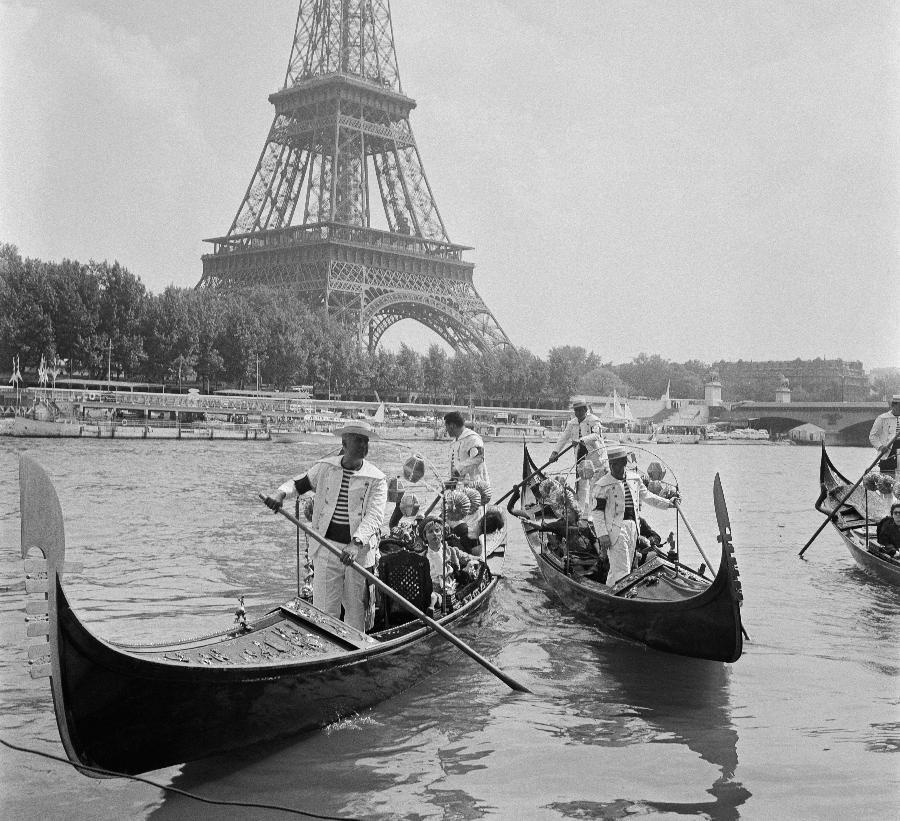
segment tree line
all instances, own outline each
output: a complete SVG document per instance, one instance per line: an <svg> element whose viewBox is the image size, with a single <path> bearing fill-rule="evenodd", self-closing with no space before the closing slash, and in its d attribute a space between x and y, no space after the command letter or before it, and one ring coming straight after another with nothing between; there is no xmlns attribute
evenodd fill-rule
<svg viewBox="0 0 900 821"><path fill-rule="evenodd" d="M538 407L562 407L573 394L659 397L669 388L672 397L702 399L711 366L696 360L679 364L644 352L630 362L615 365L581 346L557 346L544 359L523 348L508 348L491 355L447 352L440 344L431 345L424 355L403 344L397 352L380 347L370 353L323 309L315 309L277 289L256 287L239 292L169 286L158 294L150 293L140 279L117 262L49 262L22 257L14 245L0 244L0 362L4 371L18 354L27 381L43 355L48 362L58 356L64 363L63 375L102 379L110 372L113 378L178 386L195 385L206 391L227 387L255 387L257 376L266 388L281 389L300 384L313 385L316 395L435 402L493 404ZM730 396L726 385L724 399L768 399L772 396Z"/></svg>

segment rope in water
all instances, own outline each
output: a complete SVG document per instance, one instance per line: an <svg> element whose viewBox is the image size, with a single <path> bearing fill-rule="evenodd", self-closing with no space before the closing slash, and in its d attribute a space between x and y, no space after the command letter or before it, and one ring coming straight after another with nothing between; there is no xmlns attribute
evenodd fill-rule
<svg viewBox="0 0 900 821"><path fill-rule="evenodd" d="M200 802L214 805L269 810L329 821L360 821L350 816L338 816L324 815L281 805L233 801L204 797L173 786L163 784L144 777L122 773L81 764L75 764L67 759L53 754L13 744L0 737L0 744L16 751L39 756L51 760L67 764L80 770L88 771L99 775L112 777L125 778L180 795Z"/></svg>

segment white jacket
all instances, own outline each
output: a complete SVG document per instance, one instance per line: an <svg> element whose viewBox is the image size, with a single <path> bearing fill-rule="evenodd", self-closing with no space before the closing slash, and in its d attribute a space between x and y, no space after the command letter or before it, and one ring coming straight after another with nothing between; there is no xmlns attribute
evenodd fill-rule
<svg viewBox="0 0 900 821"><path fill-rule="evenodd" d="M895 417L891 411L887 411L877 417L871 429L869 436L869 440L873 447L879 450L884 449L900 432L900 417Z"/></svg>
<svg viewBox="0 0 900 821"><path fill-rule="evenodd" d="M554 452L559 453L569 442L576 442L590 434L597 434L602 436L602 430L600 419L592 413L587 413L583 421L580 422L576 417L569 419L554 447Z"/></svg>
<svg viewBox="0 0 900 821"><path fill-rule="evenodd" d="M453 470L457 471L461 480L472 482L479 480L489 481L484 455L484 443L482 437L474 431L464 427L461 433L451 444L450 457L450 463L451 477Z"/></svg>
<svg viewBox="0 0 900 821"><path fill-rule="evenodd" d="M625 495L622 480L617 479L610 473L606 473L594 484L591 494L592 500L591 507L596 508L595 499L604 499L606 503L604 511L592 510L593 516L598 536L607 533L614 544L621 530L625 511ZM675 507L671 502L650 492L638 475L627 473L624 481L628 482L635 508L636 523L641 517L641 505L645 503L656 508L669 509Z"/></svg>
<svg viewBox="0 0 900 821"><path fill-rule="evenodd" d="M351 539L358 539L364 544L355 560L365 568L374 564L387 502L387 481L385 475L368 460L364 460L359 470L350 475L348 493L348 510ZM311 526L323 536L333 517L343 477L340 455L323 458L315 463L306 474L301 474L280 486L279 490L289 496L295 493L295 482L306 475L315 492ZM323 547L314 541L310 545L309 557L312 561Z"/></svg>

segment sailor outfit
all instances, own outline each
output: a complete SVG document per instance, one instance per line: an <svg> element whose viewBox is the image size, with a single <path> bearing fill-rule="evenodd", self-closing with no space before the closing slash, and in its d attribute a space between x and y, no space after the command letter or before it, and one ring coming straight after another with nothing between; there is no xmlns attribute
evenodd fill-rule
<svg viewBox="0 0 900 821"><path fill-rule="evenodd" d="M892 411L887 411L876 418L869 435L869 440L873 447L881 451L893 442L893 447L879 463L880 470L884 472L897 471L897 461L898 441L896 437L900 434L900 417L894 415Z"/></svg>
<svg viewBox="0 0 900 821"><path fill-rule="evenodd" d="M342 551L355 552L354 541L361 542L354 560L364 568L374 567L387 498L387 481L385 475L366 459L358 470L350 471L341 466L341 455L321 459L306 473L286 482L277 489L287 496L315 491L311 526ZM338 619L343 605L345 623L363 632L367 626L366 597L366 579L317 542L313 542L309 549L309 557L314 569L313 600L314 605Z"/></svg>
<svg viewBox="0 0 900 821"><path fill-rule="evenodd" d="M451 445L450 456L450 472L451 478L458 478L462 481L472 483L478 480L489 482L488 474L484 457L484 443L482 437L472 429L464 427Z"/></svg>
<svg viewBox="0 0 900 821"><path fill-rule="evenodd" d="M592 490L591 496L593 503L592 515L597 535L601 538L605 533L609 538L608 556L610 567L606 583L611 586L631 572L637 541L642 504L646 504L661 509L669 509L674 507L673 503L650 492L638 475L626 473L626 478L621 481L608 472L598 480ZM597 509L597 500L604 500L605 504Z"/></svg>
<svg viewBox="0 0 900 821"><path fill-rule="evenodd" d="M590 479L584 477L584 469L588 464L596 474L605 470L607 461L606 446L602 433L602 426L599 418L589 411L581 421L576 417L570 419L563 430L553 450L558 455L570 442L577 442L576 455L576 464L583 467L576 473L576 495L580 508L587 515L591 483Z"/></svg>

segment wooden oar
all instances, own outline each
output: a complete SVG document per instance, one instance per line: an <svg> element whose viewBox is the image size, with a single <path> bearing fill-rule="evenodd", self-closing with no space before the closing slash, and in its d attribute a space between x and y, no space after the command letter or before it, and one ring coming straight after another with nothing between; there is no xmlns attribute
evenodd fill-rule
<svg viewBox="0 0 900 821"><path fill-rule="evenodd" d="M712 566L709 559L703 550L691 526L684 515L680 505L675 504L675 508L677 513L685 525L696 546L707 566L712 572Z"/></svg>
<svg viewBox="0 0 900 821"><path fill-rule="evenodd" d="M521 481L513 486L507 493L493 503L499 506L499 504L510 496L516 489L521 487L536 475L553 463L556 459L547 461L544 465L537 468L530 474ZM578 442L572 442L557 454L557 458L575 446Z"/></svg>
<svg viewBox="0 0 900 821"><path fill-rule="evenodd" d="M301 594L300 567L300 529L298 525L296 536L296 559L297 581L297 597L300 598ZM296 500L295 515L298 521L300 516L300 497L298 496Z"/></svg>
<svg viewBox="0 0 900 821"><path fill-rule="evenodd" d="M840 502L836 505L834 510L830 513L811 537L798 554L801 558L807 550L829 522L835 518L839 510L861 483L866 475L890 450L894 444L894 439L890 443L880 450L874 461L865 469L860 477L854 484L849 491Z"/></svg>
<svg viewBox="0 0 900 821"><path fill-rule="evenodd" d="M349 566L362 575L369 581L434 630L456 646L514 690L526 693L532 693L529 689L505 673L472 649L448 630L427 615L376 576L354 561L349 561ZM278 508L280 513L317 542L339 558L342 556L342 551L331 544L316 531L282 508ZM260 499L265 502L266 496L259 494Z"/></svg>

